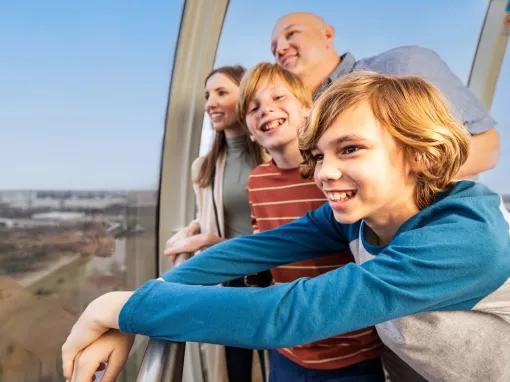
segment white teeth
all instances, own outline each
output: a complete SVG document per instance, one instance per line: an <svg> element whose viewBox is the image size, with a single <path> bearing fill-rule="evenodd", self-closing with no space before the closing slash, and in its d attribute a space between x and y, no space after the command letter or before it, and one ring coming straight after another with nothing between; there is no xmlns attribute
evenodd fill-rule
<svg viewBox="0 0 510 382"><path fill-rule="evenodd" d="M261 130L265 132L266 131L274 129L280 126L284 121L284 119L277 119L279 120L274 120L264 124L264 125L261 126Z"/></svg>
<svg viewBox="0 0 510 382"><path fill-rule="evenodd" d="M333 201L345 201L353 197L354 195L354 191L348 191L346 192L329 192L328 194L328 198Z"/></svg>

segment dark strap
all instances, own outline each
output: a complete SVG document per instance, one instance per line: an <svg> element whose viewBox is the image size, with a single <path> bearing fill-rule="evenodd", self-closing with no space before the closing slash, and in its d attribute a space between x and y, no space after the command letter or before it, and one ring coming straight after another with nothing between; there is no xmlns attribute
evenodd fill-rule
<svg viewBox="0 0 510 382"><path fill-rule="evenodd" d="M212 179L211 183L211 187L212 193L211 191L213 207L214 211L216 226L218 234L219 237L223 237L222 234L220 227L218 214L217 207L215 200L214 193L215 175L214 173Z"/></svg>

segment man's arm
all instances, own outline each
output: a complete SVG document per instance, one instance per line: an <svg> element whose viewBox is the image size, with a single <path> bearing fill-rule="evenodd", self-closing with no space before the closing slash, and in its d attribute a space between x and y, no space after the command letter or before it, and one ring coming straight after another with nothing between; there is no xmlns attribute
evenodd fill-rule
<svg viewBox="0 0 510 382"><path fill-rule="evenodd" d="M471 135L469 156L466 162L459 171L457 178L462 179L474 177L482 172L495 167L497 163L499 155L499 135L495 128L492 128L480 134Z"/></svg>

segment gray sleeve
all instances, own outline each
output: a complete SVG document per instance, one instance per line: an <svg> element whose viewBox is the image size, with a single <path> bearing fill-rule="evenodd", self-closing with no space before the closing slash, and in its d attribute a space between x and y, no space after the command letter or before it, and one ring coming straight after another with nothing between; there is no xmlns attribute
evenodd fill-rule
<svg viewBox="0 0 510 382"><path fill-rule="evenodd" d="M446 97L450 105L451 111L472 134L482 133L494 127L496 123L482 104L475 96L450 69L437 53L432 50L415 46L408 46L393 49L373 57L361 60L356 65L355 70L371 70L383 73L401 75L407 74L420 76L428 80L440 89Z"/></svg>

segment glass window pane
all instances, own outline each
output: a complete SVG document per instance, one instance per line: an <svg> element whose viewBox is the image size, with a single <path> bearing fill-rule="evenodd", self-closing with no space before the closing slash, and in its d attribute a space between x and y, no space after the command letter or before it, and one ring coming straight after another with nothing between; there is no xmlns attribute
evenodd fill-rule
<svg viewBox="0 0 510 382"><path fill-rule="evenodd" d="M0 381L61 381L60 348L77 316L93 298L107 291L129 289L156 275L156 203L159 179L161 149L171 69L183 2L103 2L30 1L1 3L0 7L1 83L0 91L1 161L4 165L0 185L0 367ZM133 380L134 365L130 365L122 380Z"/></svg>
<svg viewBox="0 0 510 382"><path fill-rule="evenodd" d="M480 180L496 191L503 195L507 209L510 210L510 119L508 112L508 105L510 105L510 87L507 85L510 84L510 54L507 48L502 64L492 104L491 113L497 122L496 126L500 136L500 155L498 163L494 169L482 174Z"/></svg>

